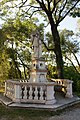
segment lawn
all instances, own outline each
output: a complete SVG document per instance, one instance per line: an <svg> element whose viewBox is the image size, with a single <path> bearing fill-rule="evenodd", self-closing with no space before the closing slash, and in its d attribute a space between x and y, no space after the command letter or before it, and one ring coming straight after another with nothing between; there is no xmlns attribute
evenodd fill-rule
<svg viewBox="0 0 80 120"><path fill-rule="evenodd" d="M20 108L15 108L7 107L1 104L0 105L0 120L47 120L52 116L53 116L58 113L57 111L57 113L52 111L46 110L41 110L37 109L39 110L34 109Z"/></svg>
<svg viewBox="0 0 80 120"><path fill-rule="evenodd" d="M77 104L76 104L70 107L66 108L62 110L56 111L56 112L49 110L43 110L39 109L41 110L37 109L23 108L9 107L5 106L1 104L0 105L0 120L50 120L53 116L57 117L54 115L59 115L60 117L62 113L64 116L67 112L69 115L69 112L73 110L73 111L77 109L77 108L80 109L80 103L79 103Z"/></svg>
<svg viewBox="0 0 80 120"><path fill-rule="evenodd" d="M66 114L68 112L73 110L73 111L77 109L77 108L80 109L80 103L74 105L66 108L62 110L59 110L55 112L56 111L51 111L50 109L48 110L43 109L42 111L42 109L28 108L24 108L12 107L8 107L0 103L0 120L51 120L49 119L53 117L51 116L59 115L59 116L64 113Z"/></svg>

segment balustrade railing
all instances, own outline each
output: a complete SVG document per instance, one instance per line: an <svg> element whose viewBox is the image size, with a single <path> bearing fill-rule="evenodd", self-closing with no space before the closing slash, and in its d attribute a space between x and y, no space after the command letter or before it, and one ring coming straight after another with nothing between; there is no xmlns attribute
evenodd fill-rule
<svg viewBox="0 0 80 120"><path fill-rule="evenodd" d="M55 82L36 83L31 83L26 81L28 80L23 81L25 80L15 81L11 80L7 80L5 83L5 95L11 99L12 99L13 102L20 102L24 103L22 102L29 103L37 103L50 104L54 104L56 102L54 92L55 94L54 87L54 86L58 85L62 86L63 89L64 87L63 91L63 93L65 88L66 92L66 95L64 96L71 98L73 97L72 90L72 85L73 81L64 79L53 79L51 80Z"/></svg>
<svg viewBox="0 0 80 120"><path fill-rule="evenodd" d="M71 97L73 97L72 90L72 85L73 81L66 79L50 79L56 83L56 85L62 86L62 91L64 92L65 90L66 93L65 97L73 98Z"/></svg>
<svg viewBox="0 0 80 120"><path fill-rule="evenodd" d="M53 81L52 83L45 82L47 83L36 83L22 82L7 80L5 84L5 92L6 96L13 100L15 102L19 102L34 103L39 103L50 104L54 104L56 101L54 95L54 85Z"/></svg>

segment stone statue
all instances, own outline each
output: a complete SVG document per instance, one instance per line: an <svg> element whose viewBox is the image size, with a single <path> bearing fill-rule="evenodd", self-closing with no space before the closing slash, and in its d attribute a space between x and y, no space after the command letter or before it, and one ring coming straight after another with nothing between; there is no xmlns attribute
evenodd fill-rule
<svg viewBox="0 0 80 120"><path fill-rule="evenodd" d="M42 44L40 38L38 30L36 33L32 35L32 43L33 53L33 57L39 58L42 57Z"/></svg>

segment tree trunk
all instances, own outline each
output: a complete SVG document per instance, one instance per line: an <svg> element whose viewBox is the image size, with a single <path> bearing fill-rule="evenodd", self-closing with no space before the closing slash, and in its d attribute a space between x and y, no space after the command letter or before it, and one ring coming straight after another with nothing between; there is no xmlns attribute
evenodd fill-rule
<svg viewBox="0 0 80 120"><path fill-rule="evenodd" d="M13 63L14 61L15 68L17 68L19 76L19 78L22 78L21 72L19 68L17 63L13 57Z"/></svg>
<svg viewBox="0 0 80 120"><path fill-rule="evenodd" d="M26 71L25 66L23 66L24 68L24 79L27 79L26 75Z"/></svg>
<svg viewBox="0 0 80 120"><path fill-rule="evenodd" d="M21 72L17 64L18 63L14 61L15 67L17 68L18 72L20 78L22 78Z"/></svg>
<svg viewBox="0 0 80 120"><path fill-rule="evenodd" d="M63 61L61 49L60 43L60 39L59 34L57 29L57 25L55 25L52 17L51 16L50 14L48 17L50 22L52 35L53 37L54 46L54 50L56 57L57 70L58 74L58 78L64 79L62 78L64 78L63 71Z"/></svg>

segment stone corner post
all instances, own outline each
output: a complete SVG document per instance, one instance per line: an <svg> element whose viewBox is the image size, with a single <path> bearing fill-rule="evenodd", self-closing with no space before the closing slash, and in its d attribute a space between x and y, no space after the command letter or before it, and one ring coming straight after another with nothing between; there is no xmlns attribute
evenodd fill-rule
<svg viewBox="0 0 80 120"><path fill-rule="evenodd" d="M19 84L15 84L15 88L14 99L13 101L16 102L20 102L20 85Z"/></svg>
<svg viewBox="0 0 80 120"><path fill-rule="evenodd" d="M49 104L54 104L56 101L54 95L55 91L54 93L54 84L53 83L49 83L45 86L47 87L46 90L47 88L46 97L46 103L45 104L49 105L47 104L51 105Z"/></svg>
<svg viewBox="0 0 80 120"><path fill-rule="evenodd" d="M72 85L73 81L68 80L66 91L66 93L65 97L72 98L73 96L72 89Z"/></svg>

